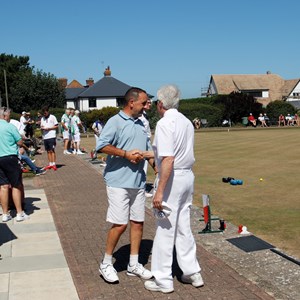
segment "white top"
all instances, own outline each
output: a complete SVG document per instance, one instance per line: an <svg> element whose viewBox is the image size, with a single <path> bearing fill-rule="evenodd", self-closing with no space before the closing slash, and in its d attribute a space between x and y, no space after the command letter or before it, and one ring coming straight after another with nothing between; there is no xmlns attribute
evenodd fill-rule
<svg viewBox="0 0 300 300"><path fill-rule="evenodd" d="M10 123L14 125L18 130L21 135L21 129L20 131L21 125L22 124L18 121L14 119L10 119Z"/></svg>
<svg viewBox="0 0 300 300"><path fill-rule="evenodd" d="M146 132L147 132L147 135L150 140L151 136L151 131L149 122L145 116L144 115L143 113L141 117L138 118L143 122Z"/></svg>
<svg viewBox="0 0 300 300"><path fill-rule="evenodd" d="M74 132L74 134L78 134L80 132L79 127L78 125L81 124L81 121L79 117L75 115L71 118L71 122L70 123L72 128L72 132Z"/></svg>
<svg viewBox="0 0 300 300"><path fill-rule="evenodd" d="M262 122L263 120L264 122L264 117L263 116L259 116L258 119L258 120Z"/></svg>
<svg viewBox="0 0 300 300"><path fill-rule="evenodd" d="M20 123L19 132L22 134L24 134L24 130L27 124L24 123L28 121L27 120L23 115L20 117Z"/></svg>
<svg viewBox="0 0 300 300"><path fill-rule="evenodd" d="M50 128L58 125L58 124L57 120L55 116L50 114L48 118L42 117L41 122L41 128ZM53 130L42 130L42 134L44 141L45 139L56 138L56 129L51 129Z"/></svg>
<svg viewBox="0 0 300 300"><path fill-rule="evenodd" d="M102 122L96 121L95 121L92 126L92 128L97 136L99 136L101 134L103 127L101 123Z"/></svg>
<svg viewBox="0 0 300 300"><path fill-rule="evenodd" d="M156 164L160 170L161 161L163 157L170 156L175 156L174 165L174 170L179 169L191 169L195 161L194 154L194 128L190 120L189 120L181 113L176 109L170 109L165 112L163 117L158 122L156 126L155 135L153 145L153 151L154 149Z"/></svg>

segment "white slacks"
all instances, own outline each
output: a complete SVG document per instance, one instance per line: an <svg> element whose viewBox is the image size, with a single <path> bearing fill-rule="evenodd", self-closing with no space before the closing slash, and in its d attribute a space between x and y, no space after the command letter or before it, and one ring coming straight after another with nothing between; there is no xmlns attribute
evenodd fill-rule
<svg viewBox="0 0 300 300"><path fill-rule="evenodd" d="M165 191L163 201L167 202L172 211L168 218L161 219L157 219L157 227L153 245L152 254L151 271L158 285L165 288L173 288L172 268L173 258L173 250L175 245L178 264L184 275L191 275L200 271L201 269L196 257L196 244L190 226L190 210L192 203L194 180L194 173L190 170L175 170L173 176L169 181Z"/></svg>

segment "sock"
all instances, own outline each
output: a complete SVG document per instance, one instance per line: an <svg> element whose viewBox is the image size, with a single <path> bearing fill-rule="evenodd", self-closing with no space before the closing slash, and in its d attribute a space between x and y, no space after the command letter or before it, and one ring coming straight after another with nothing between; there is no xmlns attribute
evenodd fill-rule
<svg viewBox="0 0 300 300"><path fill-rule="evenodd" d="M138 262L138 255L130 255L130 258L129 265L132 266L136 265Z"/></svg>
<svg viewBox="0 0 300 300"><path fill-rule="evenodd" d="M51 162L49 162L49 165L52 166L54 164Z"/></svg>
<svg viewBox="0 0 300 300"><path fill-rule="evenodd" d="M112 255L109 255L105 253L104 258L102 262L104 264L112 264Z"/></svg>

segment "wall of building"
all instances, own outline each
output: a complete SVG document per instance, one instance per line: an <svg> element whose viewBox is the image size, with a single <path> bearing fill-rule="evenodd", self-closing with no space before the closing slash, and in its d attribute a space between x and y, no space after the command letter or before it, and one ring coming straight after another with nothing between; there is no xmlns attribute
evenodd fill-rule
<svg viewBox="0 0 300 300"><path fill-rule="evenodd" d="M109 98L105 99L101 98L103 99L97 99L97 109L101 109L101 108L110 106L113 107L117 107L117 102L116 98Z"/></svg>
<svg viewBox="0 0 300 300"><path fill-rule="evenodd" d="M299 101L300 99L300 81L295 88L288 97L287 100L288 101Z"/></svg>
<svg viewBox="0 0 300 300"><path fill-rule="evenodd" d="M81 111L87 111L97 109L101 109L101 108L110 106L113 107L117 107L117 102L116 98L109 98L105 99L101 98L100 100L99 97L96 101L96 107L89 107L89 100L87 99L82 99L78 102L78 106L77 108L74 102L75 101L67 101L66 103L66 107L69 108L79 109Z"/></svg>

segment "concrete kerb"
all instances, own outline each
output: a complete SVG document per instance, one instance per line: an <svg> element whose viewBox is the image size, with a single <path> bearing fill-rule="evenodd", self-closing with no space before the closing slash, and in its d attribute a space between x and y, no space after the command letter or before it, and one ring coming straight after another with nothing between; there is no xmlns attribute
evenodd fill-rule
<svg viewBox="0 0 300 300"><path fill-rule="evenodd" d="M30 219L19 223L15 222L14 218L10 221L6 223L0 223L1 227L0 250L1 255L0 266L0 299L11 300L28 299L32 300L43 299L79 299L64 255L44 190L35 188L32 179L24 179L25 193L25 206L26 212L30 215Z"/></svg>

